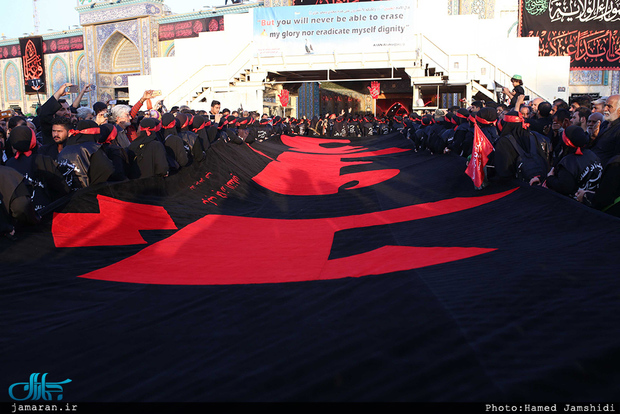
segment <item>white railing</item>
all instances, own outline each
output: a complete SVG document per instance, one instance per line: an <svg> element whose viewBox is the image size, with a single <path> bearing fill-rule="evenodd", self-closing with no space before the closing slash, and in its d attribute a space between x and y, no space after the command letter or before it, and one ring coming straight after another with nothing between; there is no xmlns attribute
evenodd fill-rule
<svg viewBox="0 0 620 414"><path fill-rule="evenodd" d="M218 87L228 87L230 81L240 74L240 72L247 68L251 67L251 50L252 42L250 42L236 55L231 62L227 63L205 64L169 93L166 98L172 105L185 104L190 103L194 96L207 82L205 79L209 79L208 84L211 88ZM211 75L225 73L226 75L213 79ZM229 68L235 68L236 72L231 72Z"/></svg>
<svg viewBox="0 0 620 414"><path fill-rule="evenodd" d="M450 81L465 81L486 79L500 85L512 88L510 80L512 76L507 73L494 64L477 54L449 54L442 49L424 35L421 35L421 47L423 57L427 59L429 66L434 66L436 72L441 72L450 77ZM524 87L525 93L532 99L539 97L545 99L543 96L530 88ZM481 74L481 68L485 68L489 73ZM495 94L494 90L488 91Z"/></svg>

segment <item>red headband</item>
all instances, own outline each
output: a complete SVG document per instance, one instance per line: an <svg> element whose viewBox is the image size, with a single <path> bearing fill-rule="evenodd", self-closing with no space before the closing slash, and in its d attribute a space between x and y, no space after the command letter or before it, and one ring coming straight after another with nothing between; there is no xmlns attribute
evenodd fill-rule
<svg viewBox="0 0 620 414"><path fill-rule="evenodd" d="M481 118L477 115L476 114L475 120L479 123L486 125L495 125L496 123L496 121L489 121Z"/></svg>
<svg viewBox="0 0 620 414"><path fill-rule="evenodd" d="M194 127L193 132L197 132L196 133L200 130L204 128L207 124L208 123L204 122L197 128L195 128Z"/></svg>
<svg viewBox="0 0 620 414"><path fill-rule="evenodd" d="M176 123L176 120L174 119L170 122L171 123L165 126L163 126L163 129L170 129L174 127L175 127Z"/></svg>
<svg viewBox="0 0 620 414"><path fill-rule="evenodd" d="M576 154L581 155L583 155L582 149L578 147L571 142L567 136L565 130L564 130L562 135L562 139L565 145L569 146L567 147L577 148L576 153Z"/></svg>
<svg viewBox="0 0 620 414"><path fill-rule="evenodd" d="M505 122L514 123L522 123L523 130L524 129L528 129L530 125L524 121L526 120L520 116L509 115L505 115L503 119L504 119Z"/></svg>
<svg viewBox="0 0 620 414"><path fill-rule="evenodd" d="M463 119L467 119L468 117L458 112L456 112L456 116Z"/></svg>
<svg viewBox="0 0 620 414"><path fill-rule="evenodd" d="M228 121L226 120L217 128L220 130L222 130L224 126L228 125Z"/></svg>
<svg viewBox="0 0 620 414"><path fill-rule="evenodd" d="M33 149L37 146L36 136L33 130L29 128L31 133L31 140L29 148L29 151L23 152L16 151L15 159L18 159L20 155L24 154L27 158L28 157L32 154L32 149Z"/></svg>
<svg viewBox="0 0 620 414"><path fill-rule="evenodd" d="M158 123L155 127L151 128L148 128L140 127L141 131L145 131L148 137L149 136L154 132L157 132L161 130L161 123Z"/></svg>
<svg viewBox="0 0 620 414"><path fill-rule="evenodd" d="M186 117L186 121L185 122L181 127L182 129L187 127L189 123L189 119L190 121L189 117Z"/></svg>
<svg viewBox="0 0 620 414"><path fill-rule="evenodd" d="M109 143L116 138L117 138L118 132L116 128L117 127L113 127L112 131L111 131L106 140L103 144L105 144Z"/></svg>
<svg viewBox="0 0 620 414"><path fill-rule="evenodd" d="M89 128L81 130L75 130L73 129L69 130L69 136L72 136L77 134L94 135L100 134L100 128L98 127L92 127L94 128Z"/></svg>

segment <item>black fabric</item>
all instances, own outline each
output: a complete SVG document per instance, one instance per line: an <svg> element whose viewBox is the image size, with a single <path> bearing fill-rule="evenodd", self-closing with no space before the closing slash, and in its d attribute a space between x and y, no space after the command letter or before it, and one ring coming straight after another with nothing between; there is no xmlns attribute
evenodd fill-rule
<svg viewBox="0 0 620 414"><path fill-rule="evenodd" d="M610 159L617 155L620 155L620 119L618 119L611 123L610 123L604 131L599 133L592 148L593 151L601 160L604 167Z"/></svg>
<svg viewBox="0 0 620 414"><path fill-rule="evenodd" d="M503 142L508 141L514 151L518 154L512 163L512 167L514 167L516 176L525 181L529 182L532 178L537 177L544 178L549 169L548 162L546 158L540 153L540 149L535 137L532 133L529 137L529 149L524 149L518 141L512 135L507 135L502 137ZM497 153L502 155L501 157L504 158L504 147L498 147ZM500 159L500 155L496 155L496 160Z"/></svg>
<svg viewBox="0 0 620 414"><path fill-rule="evenodd" d="M579 155L574 152L562 158L557 167L557 174L548 177L547 182L547 186L551 189L565 195L572 196L579 190L592 191L597 191L601 178L603 169L599 159L591 150L583 150L583 154Z"/></svg>
<svg viewBox="0 0 620 414"><path fill-rule="evenodd" d="M47 145L45 145L39 147L38 152L39 154L48 156L53 159L56 160L58 156L58 145L55 143Z"/></svg>
<svg viewBox="0 0 620 414"><path fill-rule="evenodd" d="M451 142L449 142L448 147L451 151L459 155L464 155L467 141L467 137L470 130L470 124L466 121L458 126L455 131Z"/></svg>
<svg viewBox="0 0 620 414"><path fill-rule="evenodd" d="M40 217L35 210L35 206L32 200L33 194L32 187L24 177L24 176L12 168L4 166L0 166L0 232L11 232L14 228L14 224L38 224Z"/></svg>
<svg viewBox="0 0 620 414"><path fill-rule="evenodd" d="M101 147L107 158L112 162L114 171L106 180L113 181L123 181L127 179L128 170L129 166L129 159L126 150L113 143L109 143L105 144L102 144Z"/></svg>
<svg viewBox="0 0 620 414"><path fill-rule="evenodd" d="M441 156L413 152L411 142L397 134L362 140L363 153L348 145L321 142L313 148L326 152L340 150L347 155L325 156L292 149L276 138L248 146L218 142L208 151L207 159L163 180L138 180L79 191L61 213L101 214L99 195L123 202L163 207L178 230L141 230L144 244L55 248L50 219L34 230L24 231L16 243L1 242L0 323L2 349L0 377L6 389L15 382L26 382L31 372L50 372L49 381L73 380L64 386L63 402L104 401L447 401L510 402L613 401L620 392L620 338L613 334L620 323L618 266L619 220L543 188L519 187L512 185L492 185L477 192L465 172L466 160L453 154ZM275 269L300 260L292 251L324 251L331 261L365 254L387 246L440 248L473 247L496 249L474 257L425 267L385 272L394 262L379 259L366 270L366 276L288 283L230 283L236 277L253 276L236 270L276 263ZM162 254L190 279L212 276L217 261L228 260L231 268L223 285L183 285L112 282L81 277L171 242ZM360 216L419 205L424 210L458 196L468 200L487 196L501 197L474 208L390 224L381 221L365 227ZM297 174L286 189L294 192L307 181L317 190L342 181L335 193L320 195L284 195L258 184L256 176L285 162L286 156L301 157L297 166L313 173ZM317 225L343 217L357 227L336 231L325 245L312 239ZM306 224L306 232L288 232L268 241L252 230L257 220L268 229ZM326 157L344 165L326 182L320 168L309 168L311 162ZM367 186L359 173L373 174L395 169L395 177ZM208 222L215 227L196 233L196 238L177 239ZM216 231L218 223L237 223L233 230ZM198 267L190 266L190 257L199 257ZM300 273L310 268L305 262L296 267ZM128 266L127 271L142 272L140 267ZM302 248L292 250L294 238ZM353 189L351 180L363 185Z"/></svg>
<svg viewBox="0 0 620 414"><path fill-rule="evenodd" d="M170 167L178 168L187 166L190 162L183 140L179 136L175 135L168 135L165 139L164 143ZM175 162L171 162L172 159Z"/></svg>
<svg viewBox="0 0 620 414"><path fill-rule="evenodd" d="M76 188L82 188L105 182L115 171L114 164L106 155L100 144L93 142L85 142L79 144L66 146L58 155L58 159L59 163L67 163L71 164L76 168L72 171L77 179L74 184Z"/></svg>
<svg viewBox="0 0 620 414"><path fill-rule="evenodd" d="M169 170L166 154L166 150L163 144L156 139L155 134L148 136L145 132L141 132L140 136L131 143L127 150L130 164L129 169L129 178L145 178L157 176L163 176L167 174Z"/></svg>
<svg viewBox="0 0 620 414"><path fill-rule="evenodd" d="M14 194L16 189L24 179L24 175L12 168L7 166L0 166L0 200L6 213L10 213L10 202Z"/></svg>
<svg viewBox="0 0 620 414"><path fill-rule="evenodd" d="M586 193L586 198L589 204L595 208L601 210L605 209L606 212L620 218L620 202L616 202L620 197L620 156L613 157L604 168L599 186L595 193Z"/></svg>
<svg viewBox="0 0 620 414"><path fill-rule="evenodd" d="M550 129L553 120L551 116L550 117L538 118L529 119L527 122L530 124L530 130L533 131L537 132L541 134L544 134L544 130L547 125Z"/></svg>

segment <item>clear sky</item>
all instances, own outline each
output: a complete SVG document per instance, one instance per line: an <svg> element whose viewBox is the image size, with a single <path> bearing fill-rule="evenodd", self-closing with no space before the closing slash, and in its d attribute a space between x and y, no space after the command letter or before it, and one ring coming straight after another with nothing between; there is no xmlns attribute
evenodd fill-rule
<svg viewBox="0 0 620 414"><path fill-rule="evenodd" d="M40 25L39 34L44 35L49 32L73 29L72 25L79 25L79 16L75 8L79 4L79 0L37 0L36 2ZM0 33L7 38L21 37L34 31L33 0L0 0L0 8L3 12ZM165 0L165 4L169 6L173 13L189 12L193 10L201 10L203 6L224 5L225 0Z"/></svg>

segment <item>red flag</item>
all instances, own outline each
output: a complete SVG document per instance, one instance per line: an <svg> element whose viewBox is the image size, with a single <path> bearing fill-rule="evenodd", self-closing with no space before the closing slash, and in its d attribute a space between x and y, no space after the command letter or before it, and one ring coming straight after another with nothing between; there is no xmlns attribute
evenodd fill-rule
<svg viewBox="0 0 620 414"><path fill-rule="evenodd" d="M367 87L369 89L371 96L373 99L377 99L379 97L380 93L380 83L376 81L372 81L374 82L371 82L371 86Z"/></svg>
<svg viewBox="0 0 620 414"><path fill-rule="evenodd" d="M475 188L481 188L484 180L484 174L483 170L488 161L488 155L495 149L476 123L475 124L474 140L473 144L472 155L466 170L465 173L473 180Z"/></svg>
<svg viewBox="0 0 620 414"><path fill-rule="evenodd" d="M289 91L285 89L284 88L279 96L279 99L282 106L285 107L288 105L289 101Z"/></svg>

